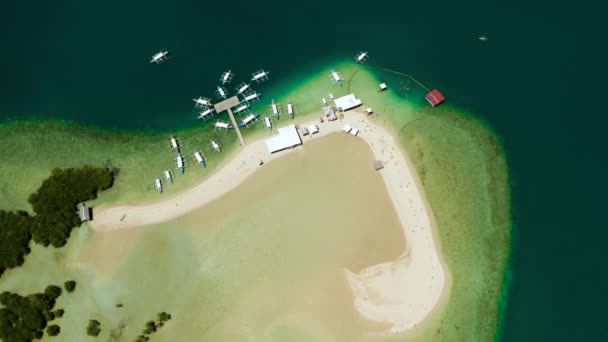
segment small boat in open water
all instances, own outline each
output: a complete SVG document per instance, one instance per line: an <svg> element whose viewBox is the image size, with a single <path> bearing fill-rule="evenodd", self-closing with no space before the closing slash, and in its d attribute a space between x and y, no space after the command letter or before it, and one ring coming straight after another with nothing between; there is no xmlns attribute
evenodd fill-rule
<svg viewBox="0 0 608 342"><path fill-rule="evenodd" d="M168 59L168 51L160 51L152 56L150 63L154 63L159 64L163 62Z"/></svg>

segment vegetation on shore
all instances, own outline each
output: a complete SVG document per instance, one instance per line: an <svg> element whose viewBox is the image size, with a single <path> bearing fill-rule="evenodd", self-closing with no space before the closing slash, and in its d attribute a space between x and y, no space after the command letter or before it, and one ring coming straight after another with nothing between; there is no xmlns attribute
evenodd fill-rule
<svg viewBox="0 0 608 342"><path fill-rule="evenodd" d="M111 187L114 177L114 171L109 169L86 166L78 169L57 169L53 170L50 177L45 180L36 192L30 195L29 200L35 214L31 216L25 211L12 212L0 210L0 277L6 269L20 266L24 261L24 256L30 252L29 244L31 240L46 247L50 245L57 247L61 247L65 245L72 229L80 224L80 219L77 213L76 204L96 198L98 191Z"/></svg>

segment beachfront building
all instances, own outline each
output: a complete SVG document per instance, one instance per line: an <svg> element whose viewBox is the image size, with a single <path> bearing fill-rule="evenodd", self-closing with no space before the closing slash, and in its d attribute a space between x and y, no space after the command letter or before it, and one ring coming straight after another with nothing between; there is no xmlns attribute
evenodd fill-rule
<svg viewBox="0 0 608 342"><path fill-rule="evenodd" d="M433 106L431 107L435 107L445 101L445 98L442 93L435 89L429 93L425 96L426 100Z"/></svg>
<svg viewBox="0 0 608 342"><path fill-rule="evenodd" d="M268 149L270 153L272 153L302 144L301 139L296 129L295 125L292 124L278 129L279 135L266 140L266 144Z"/></svg>
<svg viewBox="0 0 608 342"><path fill-rule="evenodd" d="M361 100L356 98L355 94L350 94L333 100L338 111L342 111L343 112L349 110L358 106L362 104Z"/></svg>
<svg viewBox="0 0 608 342"><path fill-rule="evenodd" d="M89 207L84 203L79 203L77 206L78 213L80 218L81 222L90 221L92 218L92 209Z"/></svg>

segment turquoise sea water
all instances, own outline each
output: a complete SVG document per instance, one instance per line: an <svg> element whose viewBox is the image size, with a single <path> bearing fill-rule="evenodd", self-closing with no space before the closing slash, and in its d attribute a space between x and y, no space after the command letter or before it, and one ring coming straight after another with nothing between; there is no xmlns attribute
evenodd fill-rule
<svg viewBox="0 0 608 342"><path fill-rule="evenodd" d="M608 120L602 113L601 90L606 74L602 71L601 23L602 7L562 1L509 1L355 2L315 1L297 2L207 2L154 0L145 2L100 1L90 2L60 1L44 3L29 1L6 3L0 15L0 31L3 37L0 58L0 120L26 118L60 118L117 129L170 129L198 124L192 111L192 97L211 96L221 72L230 68L237 74L233 87L259 68L271 69L273 81L287 77L297 78L351 56L363 48L371 53L370 63L410 73L425 84L442 90L449 102L464 107L488 122L502 138L509 158L512 183L516 232L512 287L504 320L503 341L608 341L604 311L608 304L608 276L603 273L608 233L602 212L606 185L605 166L599 166L605 155L604 128ZM169 49L174 57L163 65L150 65L150 55L161 49ZM257 89L270 96L279 92L271 82ZM485 44L476 39L482 33L490 38Z"/></svg>

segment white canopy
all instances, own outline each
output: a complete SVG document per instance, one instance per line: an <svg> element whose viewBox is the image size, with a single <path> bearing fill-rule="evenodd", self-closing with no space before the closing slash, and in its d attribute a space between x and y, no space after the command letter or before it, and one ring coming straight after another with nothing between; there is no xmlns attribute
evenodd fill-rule
<svg viewBox="0 0 608 342"><path fill-rule="evenodd" d="M351 94L338 98L335 99L334 102L338 110L345 111L353 108L358 106L362 104L361 100L356 98L354 94Z"/></svg>
<svg viewBox="0 0 608 342"><path fill-rule="evenodd" d="M351 131L352 127L348 124L346 124L343 128L344 131L348 133L349 132Z"/></svg>
<svg viewBox="0 0 608 342"><path fill-rule="evenodd" d="M319 130L317 126L313 124L312 124L308 126L308 131L309 131L311 135L318 132Z"/></svg>
<svg viewBox="0 0 608 342"><path fill-rule="evenodd" d="M350 134L354 135L355 136L358 134L359 130L360 129L354 128L352 128L350 132Z"/></svg>
<svg viewBox="0 0 608 342"><path fill-rule="evenodd" d="M266 144L268 149L270 153L272 153L291 147L301 144L301 139L294 124L284 127L278 129L279 135L272 138L266 140Z"/></svg>

